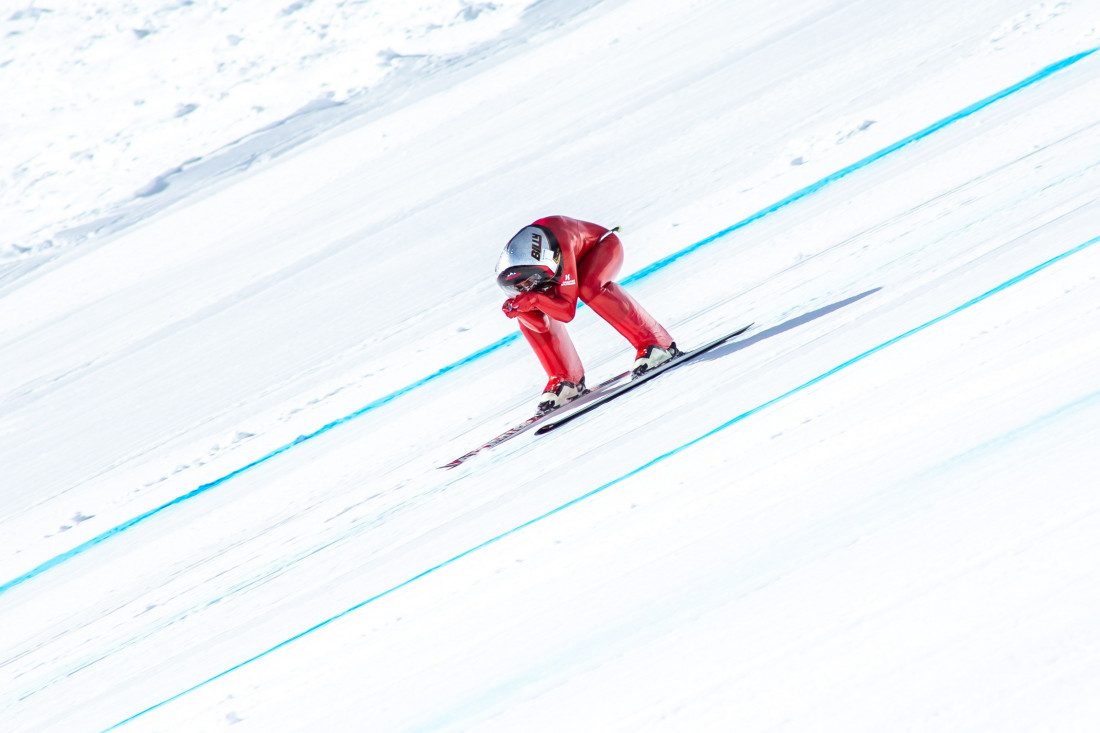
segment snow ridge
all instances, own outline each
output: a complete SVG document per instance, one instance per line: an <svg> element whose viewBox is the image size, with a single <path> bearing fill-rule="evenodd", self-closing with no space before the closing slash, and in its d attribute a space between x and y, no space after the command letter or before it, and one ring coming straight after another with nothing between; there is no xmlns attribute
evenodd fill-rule
<svg viewBox="0 0 1100 733"><path fill-rule="evenodd" d="M255 0L224 4L185 0L154 3L79 0L51 8L28 7L0 16L0 33L6 40L0 59L9 103L0 121L4 165L0 179L5 198L0 214L5 239L0 242L0 259L52 251L114 229L131 216L126 207L152 208L140 201L161 192L181 174L216 177L225 170L248 167L255 157L276 153L293 133L284 129L272 149L258 150L246 143L239 152L231 151L237 144L327 107L363 105L405 66L458 58L517 24L531 0L499 0L493 3L440 0L416 4L337 1L273 3ZM112 65L128 65L133 72L115 75L108 89L98 82Z"/></svg>

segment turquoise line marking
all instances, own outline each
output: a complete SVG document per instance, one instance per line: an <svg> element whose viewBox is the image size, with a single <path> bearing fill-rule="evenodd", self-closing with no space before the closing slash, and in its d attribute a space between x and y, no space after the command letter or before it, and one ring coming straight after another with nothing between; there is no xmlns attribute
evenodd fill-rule
<svg viewBox="0 0 1100 733"><path fill-rule="evenodd" d="M794 203L847 176L911 144L927 137L949 125L968 117L1000 100L1032 85L1084 59L1100 49L1095 48L1058 61L1017 83L966 107L951 115L807 186L768 207L753 214L723 230L650 264L621 281L624 285L638 281L690 254L758 220Z"/></svg>
<svg viewBox="0 0 1100 733"><path fill-rule="evenodd" d="M293 441L230 473L131 519L39 565L25 573L0 585L1 594L92 548L118 534L176 505L200 495L286 452L292 448L385 405L404 395L518 340L518 333L512 333L429 375L322 427L312 433L300 436ZM1082 60L1100 49L1094 48L1062 60L905 138L802 189L729 227L649 265L621 280L624 285L640 281L688 255L837 181L866 166L955 122L965 118L1012 94L1028 87Z"/></svg>
<svg viewBox="0 0 1100 733"><path fill-rule="evenodd" d="M312 433L298 436L295 440L230 473L130 519L46 561L20 576L0 586L0 594L25 582L100 544L114 536L170 508L200 495L272 459L298 445L314 438L402 396L497 349L518 338L518 334L511 334L411 384L372 402L352 413L327 424Z"/></svg>
<svg viewBox="0 0 1100 733"><path fill-rule="evenodd" d="M975 461L981 460L994 451L1003 450L1012 443L1030 438L1032 434L1044 429L1057 420L1073 416L1085 410L1094 409L1100 401L1100 389L1076 399L1034 419L1028 423L996 436L953 456L913 477L911 481L928 481L945 472Z"/></svg>
<svg viewBox="0 0 1100 733"><path fill-rule="evenodd" d="M1084 250L1100 241L1097 236L1050 259L1012 278L941 315L867 350L829 370L774 398L738 415L692 440L679 446L596 488L490 539L468 549L297 634L191 687L137 713L105 729L104 733L118 728L146 714L181 698L186 695L347 616L352 613L468 556L586 500L672 457L763 410L801 392L889 347L922 331L991 297L1069 257Z"/></svg>

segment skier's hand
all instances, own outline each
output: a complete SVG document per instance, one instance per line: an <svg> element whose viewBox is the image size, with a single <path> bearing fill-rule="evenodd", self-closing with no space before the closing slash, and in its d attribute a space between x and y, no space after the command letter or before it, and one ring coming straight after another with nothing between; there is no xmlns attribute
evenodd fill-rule
<svg viewBox="0 0 1100 733"><path fill-rule="evenodd" d="M508 318L513 319L519 316L521 311L514 305L514 299L510 298L502 304L502 311Z"/></svg>

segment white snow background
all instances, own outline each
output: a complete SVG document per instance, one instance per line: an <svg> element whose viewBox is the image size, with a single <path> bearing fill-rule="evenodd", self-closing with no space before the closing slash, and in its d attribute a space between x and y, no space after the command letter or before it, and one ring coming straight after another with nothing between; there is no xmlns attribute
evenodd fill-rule
<svg viewBox="0 0 1100 733"><path fill-rule="evenodd" d="M0 6L0 729L7 731L487 730L1096 731L1100 728L1100 46L1097 2L796 0L780 3L633 0L77 1L22 0ZM500 309L491 265L518 228L549 213L624 227L624 282L687 348L752 320L746 336L545 437L527 433L450 471L437 468L527 417L546 378ZM633 350L585 308L570 326L592 383L629 367Z"/></svg>

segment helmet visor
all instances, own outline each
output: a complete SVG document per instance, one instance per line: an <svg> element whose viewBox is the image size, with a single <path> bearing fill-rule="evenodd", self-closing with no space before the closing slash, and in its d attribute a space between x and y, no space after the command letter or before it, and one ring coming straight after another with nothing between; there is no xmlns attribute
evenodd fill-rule
<svg viewBox="0 0 1100 733"><path fill-rule="evenodd" d="M515 294L536 290L548 284L554 273L547 267L540 265L519 265L505 268L497 277L497 283L506 293Z"/></svg>

